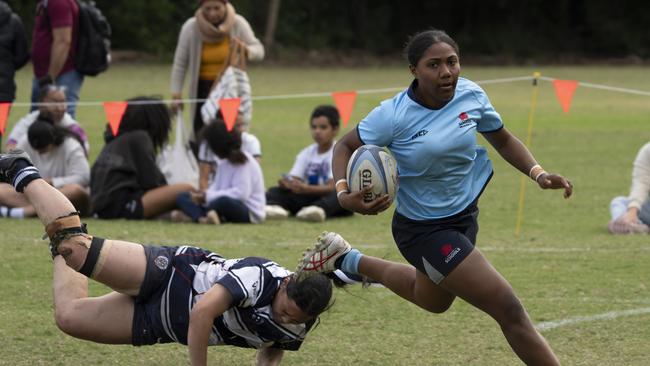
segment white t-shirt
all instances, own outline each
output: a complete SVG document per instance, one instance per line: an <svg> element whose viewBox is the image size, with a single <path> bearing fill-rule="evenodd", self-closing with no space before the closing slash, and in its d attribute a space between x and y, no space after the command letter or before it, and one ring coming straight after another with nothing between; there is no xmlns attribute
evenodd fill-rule
<svg viewBox="0 0 650 366"><path fill-rule="evenodd" d="M323 185L333 178L331 162L333 154L333 149L336 142L334 142L329 150L323 153L318 153L318 144L315 143L305 148L297 155L296 160L289 174L291 176L300 178L306 183L313 185Z"/></svg>
<svg viewBox="0 0 650 366"><path fill-rule="evenodd" d="M67 137L61 145L46 153L42 154L32 148L25 135L17 142L17 148L21 149L27 152L34 164L40 170L40 175L44 178L52 178L52 184L56 189L68 184L78 184L83 187L88 187L90 184L90 169L89 164L82 146L75 138Z"/></svg>

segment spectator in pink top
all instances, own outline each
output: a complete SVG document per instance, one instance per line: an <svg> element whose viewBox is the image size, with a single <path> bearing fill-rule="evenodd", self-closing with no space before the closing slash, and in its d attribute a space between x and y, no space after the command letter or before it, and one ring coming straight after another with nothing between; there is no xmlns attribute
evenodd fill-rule
<svg viewBox="0 0 650 366"><path fill-rule="evenodd" d="M39 80L46 79L52 79L57 85L65 87L66 100L68 112L74 119L76 105L84 78L75 68L75 47L78 35L79 21L79 9L75 0L38 0L37 5L32 44L32 59L34 70L34 78L32 92L32 103L37 102ZM33 104L32 111L38 109Z"/></svg>

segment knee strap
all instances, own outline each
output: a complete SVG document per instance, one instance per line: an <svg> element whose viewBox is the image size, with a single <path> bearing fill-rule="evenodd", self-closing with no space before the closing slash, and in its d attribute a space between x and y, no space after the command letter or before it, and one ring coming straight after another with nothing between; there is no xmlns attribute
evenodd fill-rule
<svg viewBox="0 0 650 366"><path fill-rule="evenodd" d="M49 237L50 241L50 248L53 258L57 255L59 255L57 248L61 242L71 237L87 234L86 225L81 223L79 217L79 212L71 212L70 214L56 218L54 221L46 225L46 237Z"/></svg>
<svg viewBox="0 0 650 366"><path fill-rule="evenodd" d="M105 239L96 237L93 237L91 243L90 247L88 251L86 259L82 267L77 271L87 277L91 278L100 257L100 254L104 245Z"/></svg>

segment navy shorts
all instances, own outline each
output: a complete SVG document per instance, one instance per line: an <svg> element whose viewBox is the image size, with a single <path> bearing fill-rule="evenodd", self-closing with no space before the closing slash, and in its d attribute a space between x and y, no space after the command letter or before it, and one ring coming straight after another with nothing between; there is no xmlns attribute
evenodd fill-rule
<svg viewBox="0 0 650 366"><path fill-rule="evenodd" d="M180 247L152 246L144 246L146 258L146 273L139 294L135 299L132 332L132 344L136 346L175 342L186 344L187 330L189 323L189 312L188 299L192 297L194 271L191 266L200 264L210 252L194 247L182 247L183 254L177 255Z"/></svg>
<svg viewBox="0 0 650 366"><path fill-rule="evenodd" d="M393 237L402 255L408 262L430 278L434 283L438 284L471 253L474 248L478 231L478 208L475 202L461 212L447 218L428 220L412 220L396 212L393 217L392 226Z"/></svg>

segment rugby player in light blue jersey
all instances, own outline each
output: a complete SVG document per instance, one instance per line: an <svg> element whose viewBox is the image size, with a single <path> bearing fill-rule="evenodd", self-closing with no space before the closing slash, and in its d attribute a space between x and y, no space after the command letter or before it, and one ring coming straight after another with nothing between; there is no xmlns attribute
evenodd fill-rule
<svg viewBox="0 0 650 366"><path fill-rule="evenodd" d="M51 241L50 247L53 258L53 281L55 318L58 328L71 336L100 343L144 345L175 342L188 345L191 365L206 365L208 345L228 345L258 349L256 362L260 365L278 365L285 350L298 350L320 313L329 308L332 292L332 282L323 274L299 276L267 259L256 257L226 259L207 250L186 246L172 247L148 246L122 241L104 239L88 235L74 207L62 193L42 179L26 153L15 150L6 154L0 154L0 182L12 184L17 192L22 193L34 207ZM88 297L88 277L111 287L114 292L98 297Z"/></svg>
<svg viewBox="0 0 650 366"><path fill-rule="evenodd" d="M334 233L323 235L319 244L304 257L302 269L327 273L336 269L367 276L381 283L400 296L430 312L439 313L446 311L457 296L487 313L497 321L510 345L519 358L528 365L559 365L558 361L547 342L535 329L527 313L509 284L475 247L477 233L478 201L493 172L486 150L477 144L477 133L481 133L506 161L533 180L541 189L563 189L566 198L572 194L572 185L564 177L544 171L526 147L504 127L500 117L481 88L471 81L460 77L459 47L444 31L431 30L413 35L405 50L414 81L407 89L381 104L372 111L336 145L333 158L333 174L341 207L364 214L377 214L391 205L389 196L380 197L369 203L363 202L364 191L350 193L345 178L346 166L351 155L360 145L369 144L387 147L396 158L399 172L399 186L396 197L397 201L392 227L393 235L399 249L411 266L363 255Z"/></svg>

